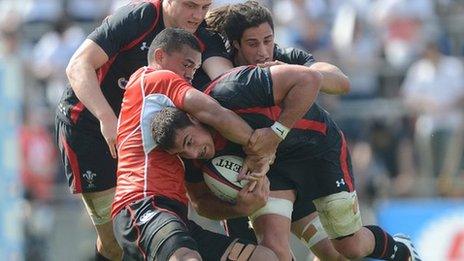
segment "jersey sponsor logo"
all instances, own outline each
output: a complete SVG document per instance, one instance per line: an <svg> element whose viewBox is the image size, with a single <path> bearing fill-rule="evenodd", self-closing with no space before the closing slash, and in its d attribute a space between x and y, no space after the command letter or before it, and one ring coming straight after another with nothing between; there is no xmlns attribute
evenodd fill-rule
<svg viewBox="0 0 464 261"><path fill-rule="evenodd" d="M93 171L87 170L83 175L83 176L87 182L87 187L90 188L94 188L95 186L96 185L92 182L94 182L94 178L95 178L97 174L92 172Z"/></svg>
<svg viewBox="0 0 464 261"><path fill-rule="evenodd" d="M147 50L149 49L149 45L148 47L147 42L143 42L141 47L140 48L142 51Z"/></svg>
<svg viewBox="0 0 464 261"><path fill-rule="evenodd" d="M149 211L145 213L140 217L139 222L140 224L144 224L145 223L155 216L156 213L154 211L150 210Z"/></svg>
<svg viewBox="0 0 464 261"><path fill-rule="evenodd" d="M119 78L117 82L119 87L120 88L124 90L125 90L126 86L127 86L128 80L126 78L122 77L120 78Z"/></svg>
<svg viewBox="0 0 464 261"><path fill-rule="evenodd" d="M343 178L339 180L336 180L336 184L338 188L339 187L343 185L347 185L346 184Z"/></svg>

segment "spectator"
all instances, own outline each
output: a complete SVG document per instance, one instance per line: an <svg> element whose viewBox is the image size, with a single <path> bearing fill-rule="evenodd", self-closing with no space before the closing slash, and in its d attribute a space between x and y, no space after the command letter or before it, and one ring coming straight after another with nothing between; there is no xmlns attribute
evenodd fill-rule
<svg viewBox="0 0 464 261"><path fill-rule="evenodd" d="M445 153L451 141L450 137L458 128L463 122L464 78L464 68L462 62L457 58L443 55L435 42L431 42L426 45L422 58L414 63L408 71L402 87L402 92L405 103L418 117L415 126L415 136L420 155L420 166L422 174L426 174L429 176L437 176L442 170Z"/></svg>

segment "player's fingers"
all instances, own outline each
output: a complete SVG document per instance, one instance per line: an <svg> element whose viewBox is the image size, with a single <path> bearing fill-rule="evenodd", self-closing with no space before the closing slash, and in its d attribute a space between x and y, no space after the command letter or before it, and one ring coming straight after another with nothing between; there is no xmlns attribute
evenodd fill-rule
<svg viewBox="0 0 464 261"><path fill-rule="evenodd" d="M245 177L248 172L248 167L245 161L242 167L239 172L239 176L238 174L237 179L239 181L245 178Z"/></svg>
<svg viewBox="0 0 464 261"><path fill-rule="evenodd" d="M269 165L272 165L274 162L276 157L275 154L273 154L270 159L269 161Z"/></svg>
<svg viewBox="0 0 464 261"><path fill-rule="evenodd" d="M110 139L106 140L111 154L111 155L113 158L117 158L116 147L114 141L115 140Z"/></svg>
<svg viewBox="0 0 464 261"><path fill-rule="evenodd" d="M257 181L249 181L247 185L249 184L248 191L251 192L254 190L257 185Z"/></svg>
<svg viewBox="0 0 464 261"><path fill-rule="evenodd" d="M251 174L247 175L245 175L243 179L248 180L249 180L250 182L257 181L262 177L257 177Z"/></svg>
<svg viewBox="0 0 464 261"><path fill-rule="evenodd" d="M270 192L270 182L268 178L267 180L266 176L264 179L263 177L263 182L262 182L263 184L261 188L263 193L265 194L269 194Z"/></svg>
<svg viewBox="0 0 464 261"><path fill-rule="evenodd" d="M246 183L240 191L239 191L237 196L240 197L242 197L249 192L250 182L249 182L247 183Z"/></svg>
<svg viewBox="0 0 464 261"><path fill-rule="evenodd" d="M265 190L265 188L266 184L264 179L266 178L262 178L257 181L256 189L257 193L261 194L259 195L264 195L265 193L266 188Z"/></svg>
<svg viewBox="0 0 464 261"><path fill-rule="evenodd" d="M113 150L112 154L113 158L117 158L117 149L116 144L114 144L113 149Z"/></svg>

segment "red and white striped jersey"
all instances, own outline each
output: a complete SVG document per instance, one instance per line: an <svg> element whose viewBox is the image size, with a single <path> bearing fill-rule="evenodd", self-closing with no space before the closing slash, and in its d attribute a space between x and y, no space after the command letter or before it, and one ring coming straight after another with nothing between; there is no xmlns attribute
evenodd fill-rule
<svg viewBox="0 0 464 261"><path fill-rule="evenodd" d="M180 202L184 204L188 201L184 184L184 167L180 158L176 155L171 155L166 152L156 148L150 127L153 116L163 108L167 106L175 107L182 109L185 95L188 90L193 87L181 77L171 71L163 70L157 70L147 67L142 67L131 76L124 95L118 125L117 147L118 151L118 163L116 192L112 212L113 217L123 208L130 203L148 196L163 196Z"/></svg>

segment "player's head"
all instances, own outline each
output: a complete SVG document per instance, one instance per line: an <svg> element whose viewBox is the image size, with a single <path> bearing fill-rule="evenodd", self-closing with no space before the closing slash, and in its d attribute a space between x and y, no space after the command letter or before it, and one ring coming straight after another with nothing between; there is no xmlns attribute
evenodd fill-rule
<svg viewBox="0 0 464 261"><path fill-rule="evenodd" d="M196 70L201 66L201 47L196 37L185 30L176 28L166 28L158 34L152 42L149 49L147 58L149 66L159 69L169 70L183 77L190 82L192 79Z"/></svg>
<svg viewBox="0 0 464 261"><path fill-rule="evenodd" d="M162 8L163 10L163 17L166 27L173 27L182 28L192 33L196 31L204 19L207 12L212 4L212 0L164 0Z"/></svg>
<svg viewBox="0 0 464 261"><path fill-rule="evenodd" d="M196 119L192 117L183 111L173 107L166 107L154 116L151 125L152 135L158 148L162 149L171 154L177 154L181 157L189 159L209 159L213 157L215 153L214 142L210 131Z"/></svg>
<svg viewBox="0 0 464 261"><path fill-rule="evenodd" d="M209 27L225 36L229 43L234 56L235 62L239 65L245 65L261 63L273 60L274 50L274 26L272 16L269 10L255 1L248 1L244 3L220 7L211 11L206 17L206 21Z"/></svg>

